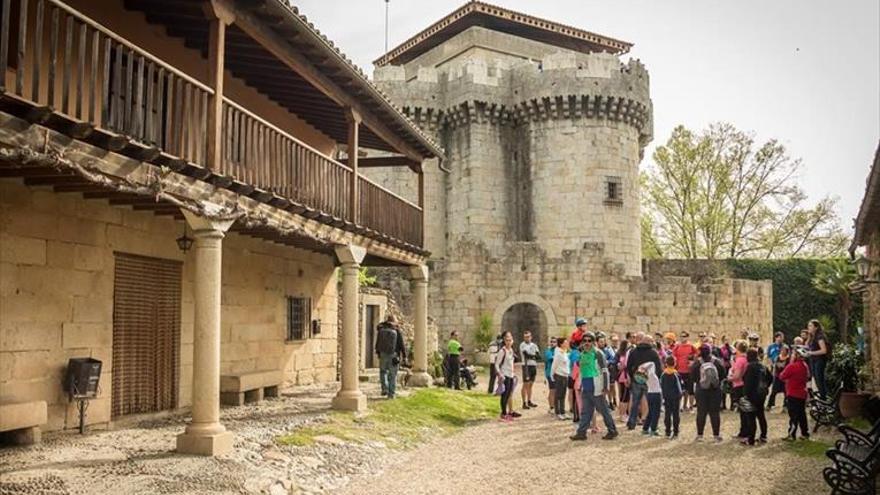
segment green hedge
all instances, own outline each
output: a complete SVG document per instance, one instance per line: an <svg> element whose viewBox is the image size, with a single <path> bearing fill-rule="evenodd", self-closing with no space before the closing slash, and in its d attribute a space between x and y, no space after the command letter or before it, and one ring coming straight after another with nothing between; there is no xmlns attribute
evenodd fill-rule
<svg viewBox="0 0 880 495"><path fill-rule="evenodd" d="M835 308L835 297L815 290L811 282L816 266L822 261L817 259L753 260L747 259L733 259L723 261L731 276L738 278L758 280L773 280L773 307L774 331L782 331L790 339L797 335L809 320L824 314L836 319ZM853 298L855 304L850 316L850 335L854 338L856 325L863 320L861 298L857 296Z"/></svg>

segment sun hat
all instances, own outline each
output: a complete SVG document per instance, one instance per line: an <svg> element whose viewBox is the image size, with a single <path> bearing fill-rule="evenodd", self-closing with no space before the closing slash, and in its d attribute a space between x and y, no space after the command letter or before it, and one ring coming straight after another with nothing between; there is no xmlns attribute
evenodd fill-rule
<svg viewBox="0 0 880 495"><path fill-rule="evenodd" d="M670 340L675 340L676 338L676 337L675 333L670 331L671 332L667 332L664 336L665 339Z"/></svg>

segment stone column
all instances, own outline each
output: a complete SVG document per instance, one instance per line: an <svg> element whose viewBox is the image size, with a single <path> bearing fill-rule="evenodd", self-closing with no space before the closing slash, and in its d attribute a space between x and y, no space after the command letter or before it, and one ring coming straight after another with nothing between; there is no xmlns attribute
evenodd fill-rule
<svg viewBox="0 0 880 495"><path fill-rule="evenodd" d="M432 381L431 377L427 372L427 330L428 269L426 265L410 266L412 281L412 290L414 301L414 317L413 374L410 378L409 383L417 387L426 387L431 385Z"/></svg>
<svg viewBox="0 0 880 495"><path fill-rule="evenodd" d="M366 409L366 396L359 390L358 361L359 292L358 273L360 265L366 254L366 250L360 246L348 245L337 247L335 251L341 264L342 276L342 326L338 333L342 343L341 367L341 388L333 400L333 409L356 411L362 411Z"/></svg>
<svg viewBox="0 0 880 495"><path fill-rule="evenodd" d="M194 329L192 393L192 421L186 428L185 432L177 436L177 451L181 453L216 456L232 451L232 436L219 421L220 358L221 336L220 332L222 239L233 222L232 220L221 221L206 219L183 209L186 220L194 232L193 254L195 269L193 284L194 306Z"/></svg>

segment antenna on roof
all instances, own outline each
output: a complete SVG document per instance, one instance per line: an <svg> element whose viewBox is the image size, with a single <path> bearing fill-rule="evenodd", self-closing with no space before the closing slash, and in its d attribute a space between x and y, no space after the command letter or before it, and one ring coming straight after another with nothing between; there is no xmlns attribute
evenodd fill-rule
<svg viewBox="0 0 880 495"><path fill-rule="evenodd" d="M386 53L388 52L389 30L389 10L390 0L385 0L385 6L386 4L385 13L385 39L384 52Z"/></svg>

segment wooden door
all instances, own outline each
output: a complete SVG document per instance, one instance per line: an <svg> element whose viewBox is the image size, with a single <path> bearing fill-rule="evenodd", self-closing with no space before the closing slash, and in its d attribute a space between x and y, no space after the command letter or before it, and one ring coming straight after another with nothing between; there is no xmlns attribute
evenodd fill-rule
<svg viewBox="0 0 880 495"><path fill-rule="evenodd" d="M181 304L181 282L182 264L178 261L152 258L116 252L114 280L113 343L112 370L112 416L155 412L175 408L178 402Z"/></svg>

